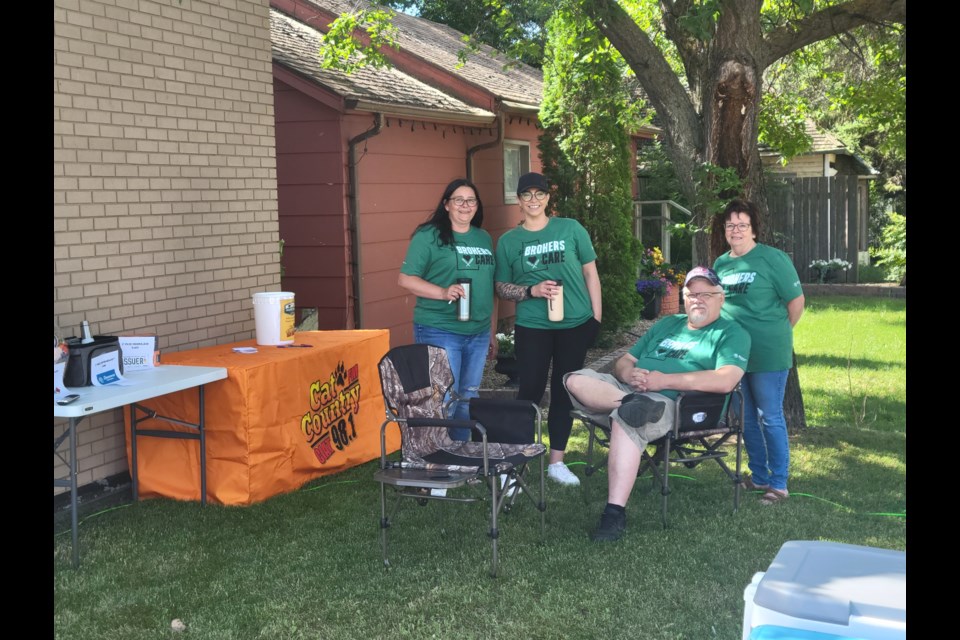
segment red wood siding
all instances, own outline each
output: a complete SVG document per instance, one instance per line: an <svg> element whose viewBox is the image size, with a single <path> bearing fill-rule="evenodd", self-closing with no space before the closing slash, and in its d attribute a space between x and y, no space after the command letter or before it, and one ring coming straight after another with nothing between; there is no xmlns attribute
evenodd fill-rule
<svg viewBox="0 0 960 640"><path fill-rule="evenodd" d="M277 152L278 203L280 236L284 241L282 289L295 292L298 308L318 308L319 329L344 329L351 314L348 221L345 200L347 190L345 148L342 138L341 113L276 79L274 85Z"/></svg>

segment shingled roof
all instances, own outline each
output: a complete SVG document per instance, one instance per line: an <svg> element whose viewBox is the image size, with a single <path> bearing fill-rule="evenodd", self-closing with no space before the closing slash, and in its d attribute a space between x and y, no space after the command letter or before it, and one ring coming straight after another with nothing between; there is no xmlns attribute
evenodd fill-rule
<svg viewBox="0 0 960 640"><path fill-rule="evenodd" d="M496 117L492 112L467 104L418 80L395 68L378 69L371 67L363 67L349 75L340 71L321 68L317 54L322 33L276 10L270 10L270 20L273 61L348 100L356 101L361 108L387 110L392 106L407 110L421 110L424 117L439 117L472 121L482 120L489 123Z"/></svg>
<svg viewBox="0 0 960 640"><path fill-rule="evenodd" d="M857 166L858 175L878 175L878 171L857 156L837 138L829 132L819 129L813 119L807 118L805 122L805 132L811 139L812 144L811 149L799 155L826 154L840 154L849 156ZM759 149L761 156L780 156L779 152L765 144L760 144Z"/></svg>
<svg viewBox="0 0 960 640"><path fill-rule="evenodd" d="M528 65L511 60L487 45L481 45L479 51L470 53L465 64L459 67L458 52L464 48L463 34L448 26L398 12L393 21L398 30L397 41L400 48L426 62L442 69L447 73L485 90L499 98L531 107L538 108L542 98L542 72ZM362 0L308 0L316 6L336 15L364 8L370 8L370 4Z"/></svg>

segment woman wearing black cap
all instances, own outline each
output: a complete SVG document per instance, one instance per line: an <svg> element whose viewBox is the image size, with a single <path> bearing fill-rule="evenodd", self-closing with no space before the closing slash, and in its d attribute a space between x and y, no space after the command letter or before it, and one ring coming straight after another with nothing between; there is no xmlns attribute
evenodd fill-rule
<svg viewBox="0 0 960 640"><path fill-rule="evenodd" d="M548 477L564 485L577 486L580 481L563 463L565 448L572 428L571 401L563 385L563 374L582 368L587 350L594 342L599 332L602 311L600 282L596 267L596 254L587 231L576 219L549 217L546 212L549 201L548 184L540 173L528 173L519 178L517 190L523 220L518 227L505 233L498 242L496 253L495 289L500 298L516 301L516 348L520 380L517 398L539 403L545 390L548 372L552 361L551 396L548 418L551 451ZM547 312L553 306L554 314Z"/></svg>

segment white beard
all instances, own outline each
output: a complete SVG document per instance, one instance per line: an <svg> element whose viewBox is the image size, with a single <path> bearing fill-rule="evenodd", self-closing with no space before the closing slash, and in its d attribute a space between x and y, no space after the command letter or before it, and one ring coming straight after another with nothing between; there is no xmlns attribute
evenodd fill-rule
<svg viewBox="0 0 960 640"><path fill-rule="evenodd" d="M702 326L705 324L708 317L708 312L706 308L695 308L688 311L688 321L695 326Z"/></svg>

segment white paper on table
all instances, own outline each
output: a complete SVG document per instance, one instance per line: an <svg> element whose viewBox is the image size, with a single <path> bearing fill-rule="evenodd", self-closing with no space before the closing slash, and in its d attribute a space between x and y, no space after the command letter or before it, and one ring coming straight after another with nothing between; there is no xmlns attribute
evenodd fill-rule
<svg viewBox="0 0 960 640"><path fill-rule="evenodd" d="M120 373L119 364L120 351L112 351L92 358L90 363L91 379L94 386L104 386L112 384L125 385L133 384L123 378Z"/></svg>
<svg viewBox="0 0 960 640"><path fill-rule="evenodd" d="M54 399L58 400L72 392L64 386L64 375L66 362L62 361L54 364Z"/></svg>
<svg viewBox="0 0 960 640"><path fill-rule="evenodd" d="M152 336L119 336L119 342L123 360L124 370L129 371L134 371L148 369L154 367L154 356L155 352L156 338Z"/></svg>

